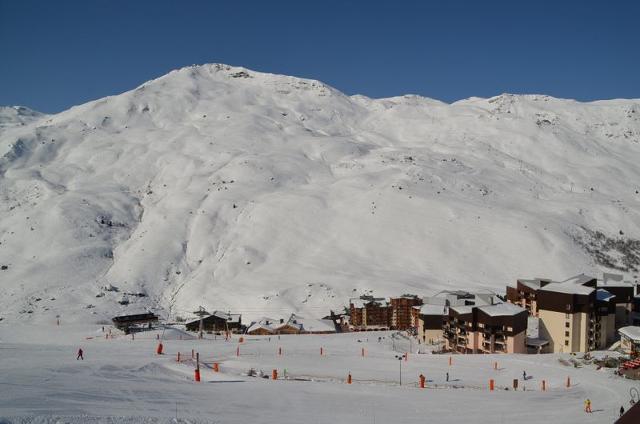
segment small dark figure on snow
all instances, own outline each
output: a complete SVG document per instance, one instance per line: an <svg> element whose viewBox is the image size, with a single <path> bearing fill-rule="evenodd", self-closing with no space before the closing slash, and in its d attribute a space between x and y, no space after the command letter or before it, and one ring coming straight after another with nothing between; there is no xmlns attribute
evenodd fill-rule
<svg viewBox="0 0 640 424"><path fill-rule="evenodd" d="M526 382L527 378L526 371L523 371L523 380L525 380Z"/></svg>
<svg viewBox="0 0 640 424"><path fill-rule="evenodd" d="M449 374L447 371L446 376L446 380L448 383L449 379Z"/></svg>
<svg viewBox="0 0 640 424"><path fill-rule="evenodd" d="M621 406L619 411L620 415L621 418L624 414L625 410L623 406Z"/></svg>
<svg viewBox="0 0 640 424"><path fill-rule="evenodd" d="M76 360L84 360L83 355L83 350L80 348L78 351Z"/></svg>

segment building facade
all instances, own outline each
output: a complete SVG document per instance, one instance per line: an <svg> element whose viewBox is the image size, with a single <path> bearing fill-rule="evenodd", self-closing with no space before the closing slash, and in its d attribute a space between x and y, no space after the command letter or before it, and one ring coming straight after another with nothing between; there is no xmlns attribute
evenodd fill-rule
<svg viewBox="0 0 640 424"><path fill-rule="evenodd" d="M490 305L476 306L466 305L449 307L449 312L443 327L443 334L446 349L460 353L526 353L526 337L528 313L526 309L510 303L500 303Z"/></svg>
<svg viewBox="0 0 640 424"><path fill-rule="evenodd" d="M397 330L402 330L415 329L414 324L414 316L412 312L414 306L419 306L423 303L422 299L415 295L404 295L397 298L390 298L391 312L391 328Z"/></svg>

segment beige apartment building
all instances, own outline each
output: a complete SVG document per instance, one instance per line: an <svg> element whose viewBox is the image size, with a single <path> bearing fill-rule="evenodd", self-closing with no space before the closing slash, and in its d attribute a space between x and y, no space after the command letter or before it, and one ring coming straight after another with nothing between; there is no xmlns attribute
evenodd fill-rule
<svg viewBox="0 0 640 424"><path fill-rule="evenodd" d="M444 318L448 313L448 306L437 304L426 304L414 307L419 317L415 320L418 339L424 343L432 344L437 343L443 340L443 330Z"/></svg>
<svg viewBox="0 0 640 424"><path fill-rule="evenodd" d="M615 296L603 289L597 289L597 279L584 276L579 276L561 283L556 282L547 284L537 291L537 306L539 321L539 336L549 341L549 348L551 352L585 352L606 347L615 338L615 304L613 300Z"/></svg>

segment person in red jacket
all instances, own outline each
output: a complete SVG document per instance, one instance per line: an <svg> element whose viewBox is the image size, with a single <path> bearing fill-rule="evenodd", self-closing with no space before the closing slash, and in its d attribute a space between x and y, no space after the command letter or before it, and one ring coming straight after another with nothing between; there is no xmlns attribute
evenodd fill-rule
<svg viewBox="0 0 640 424"><path fill-rule="evenodd" d="M78 359L84 360L83 355L83 350L80 348L78 351L77 358L75 359L80 360Z"/></svg>

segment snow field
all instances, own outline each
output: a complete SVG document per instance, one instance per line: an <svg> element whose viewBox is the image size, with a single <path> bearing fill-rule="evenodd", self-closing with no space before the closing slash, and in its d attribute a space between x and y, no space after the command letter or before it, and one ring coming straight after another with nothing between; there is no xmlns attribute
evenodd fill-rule
<svg viewBox="0 0 640 424"><path fill-rule="evenodd" d="M0 416L9 422L75 423L82 422L117 423L140 422L169 422L178 408L178 418L186 422L263 423L396 422L400 423L519 422L599 423L613 421L620 405L628 405L628 390L634 383L613 376L611 369L597 371L591 365L578 369L562 365L556 355L452 355L453 365L448 367L448 355L410 354L407 362L402 361L403 385L398 385L399 361L394 356L409 349L408 345L398 341L394 352L390 332L290 336L248 337L239 345L237 335L231 339L180 340L181 330L164 330L164 355L156 355L156 332L138 333L135 338L116 334L114 339L105 339L99 326L53 326L45 329L22 325L12 326L0 324ZM532 377L526 383L526 391L502 390L516 378L521 379L523 369ZM269 375L277 368L280 379L276 381L245 376L250 367ZM202 382L195 383L191 348L200 353ZM593 402L594 414L584 415L582 403L588 396ZM421 372L427 377L427 389L420 389L416 383ZM85 351L85 361L77 361L74 354L81 345ZM488 380L496 380L496 391L488 391ZM542 378L548 382L548 392L539 390ZM214 361L221 365L217 374L210 368ZM344 382L350 371L354 380L350 386ZM572 388L564 388L567 376L571 376ZM176 363L177 352L181 352L182 362ZM450 382L445 381L445 372L450 373ZM498 370L493 369L493 361L498 361ZM377 336L386 338L378 344ZM320 357L320 346L326 355ZM285 368L288 379L282 379ZM240 345L240 356L235 355Z"/></svg>

